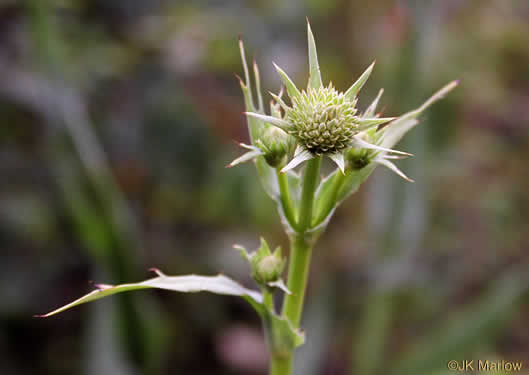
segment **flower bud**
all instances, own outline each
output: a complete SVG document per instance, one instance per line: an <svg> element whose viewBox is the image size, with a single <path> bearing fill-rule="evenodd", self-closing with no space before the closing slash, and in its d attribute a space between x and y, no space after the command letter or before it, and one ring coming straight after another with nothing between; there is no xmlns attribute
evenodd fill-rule
<svg viewBox="0 0 529 375"><path fill-rule="evenodd" d="M265 256L261 261L257 263L255 271L255 278L258 283L263 284L268 284L266 283L277 281L280 277L283 271L284 263L282 259L273 255Z"/></svg>
<svg viewBox="0 0 529 375"><path fill-rule="evenodd" d="M268 283L279 280L284 269L286 261L282 256L280 247L277 247L273 254L270 250L266 242L263 238L261 241L261 246L251 257L250 263L251 265L251 275L257 283L264 287L268 286Z"/></svg>
<svg viewBox="0 0 529 375"><path fill-rule="evenodd" d="M259 147L264 153L264 157L268 164L274 168L280 166L285 163L287 154L288 154L294 142L293 138L277 127L271 126L265 130L264 134L257 142Z"/></svg>
<svg viewBox="0 0 529 375"><path fill-rule="evenodd" d="M345 166L346 170L360 170L366 166L370 163L372 158L370 150L366 149L349 148L345 153Z"/></svg>

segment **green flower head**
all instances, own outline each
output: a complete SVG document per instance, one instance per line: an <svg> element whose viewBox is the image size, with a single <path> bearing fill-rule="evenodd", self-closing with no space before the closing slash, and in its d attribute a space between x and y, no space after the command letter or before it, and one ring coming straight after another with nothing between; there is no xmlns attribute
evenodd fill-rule
<svg viewBox="0 0 529 375"><path fill-rule="evenodd" d="M282 167L280 172L285 172L312 158L328 156L344 174L346 169L357 169L373 162L387 167L401 176L408 179L390 160L412 155L407 153L390 149L394 146L383 138L398 139L394 136L388 136L389 132L398 134L407 114L395 121L396 117L380 118L375 111L383 89L373 102L363 113L359 114L356 107L357 95L370 76L374 66L374 61L363 73L345 92L338 92L331 83L324 87L322 80L314 38L309 23L307 22L309 69L309 76L307 88L301 91L283 70L274 64L289 97L288 103L279 95L271 94L272 98L270 115L264 114L257 66L254 62L254 67L259 105L254 107L252 95L249 85L249 76L242 41L240 45L246 81L239 80L245 96L252 145L241 145L250 151L234 161L231 166L263 155L268 164L274 167ZM283 146L273 148L267 147L266 135L271 126L282 130ZM452 82L435 95L407 120L414 120L429 105L443 96L458 83ZM292 141L296 146L293 156L287 164L283 164ZM393 132L386 130L396 123L400 123Z"/></svg>

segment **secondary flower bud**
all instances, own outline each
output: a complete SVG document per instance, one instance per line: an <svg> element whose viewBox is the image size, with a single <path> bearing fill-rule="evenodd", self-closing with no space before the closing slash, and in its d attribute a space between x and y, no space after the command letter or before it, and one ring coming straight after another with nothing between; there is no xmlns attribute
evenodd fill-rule
<svg viewBox="0 0 529 375"><path fill-rule="evenodd" d="M268 255L256 263L254 275L256 281L260 284L265 284L276 281L280 278L284 267L284 262L281 258L274 255Z"/></svg>
<svg viewBox="0 0 529 375"><path fill-rule="evenodd" d="M269 165L275 168L285 163L287 154L288 154L294 143L292 137L279 128L272 126L265 130L263 135L256 143L259 148L263 151L263 156Z"/></svg>
<svg viewBox="0 0 529 375"><path fill-rule="evenodd" d="M270 282L274 282L279 280L286 264L286 260L282 256L280 247L277 247L275 251L272 253L266 241L261 237L261 246L257 251L250 255L246 255L246 259L249 260L251 269L251 276L257 283L263 287L268 287Z"/></svg>
<svg viewBox="0 0 529 375"><path fill-rule="evenodd" d="M371 154L373 153L369 150L365 149L350 148L345 153L345 164L346 170L358 170L363 168L371 162L372 158Z"/></svg>

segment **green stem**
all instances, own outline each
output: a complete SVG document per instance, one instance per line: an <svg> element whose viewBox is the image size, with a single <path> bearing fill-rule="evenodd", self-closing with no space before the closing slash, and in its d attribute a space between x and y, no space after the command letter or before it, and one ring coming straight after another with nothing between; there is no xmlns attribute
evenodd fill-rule
<svg viewBox="0 0 529 375"><path fill-rule="evenodd" d="M321 162L321 157L308 160L304 176L302 192L299 210L298 221L296 228L296 233L291 240L291 247L287 285L292 294L286 295L284 300L282 314L285 317L290 321L295 328L299 327L302 311L310 264L312 249L312 244L307 241L307 233L310 228L313 217L314 194L319 180L319 174ZM272 353L270 375L290 375L292 371L293 355L293 351L285 353Z"/></svg>
<svg viewBox="0 0 529 375"><path fill-rule="evenodd" d="M292 353L287 357L280 356L272 354L270 369L270 375L290 375L292 372Z"/></svg>
<svg viewBox="0 0 529 375"><path fill-rule="evenodd" d="M264 288L262 288L263 300L263 304L268 308L273 311L274 306L273 299L273 295L268 289Z"/></svg>
<svg viewBox="0 0 529 375"><path fill-rule="evenodd" d="M279 186L280 190L281 204L286 218L292 227L292 228L296 228L296 221L294 205L291 197L290 192L288 185L288 178L287 173L281 173L280 168L276 168L276 172Z"/></svg>
<svg viewBox="0 0 529 375"><path fill-rule="evenodd" d="M304 235L298 234L292 242L288 273L288 281L287 285L292 294L285 296L282 314L288 318L294 327L298 329L302 311L305 292L311 258L312 246L304 239Z"/></svg>
<svg viewBox="0 0 529 375"><path fill-rule="evenodd" d="M308 161L305 172L298 218L298 234L304 234L308 228L309 229L312 219L312 214L314 202L314 195L319 179L319 173L321 162L321 156Z"/></svg>

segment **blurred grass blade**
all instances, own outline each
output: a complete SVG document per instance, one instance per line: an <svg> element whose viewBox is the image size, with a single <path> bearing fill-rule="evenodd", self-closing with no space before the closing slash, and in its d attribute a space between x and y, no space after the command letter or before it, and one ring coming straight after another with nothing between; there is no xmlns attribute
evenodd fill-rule
<svg viewBox="0 0 529 375"><path fill-rule="evenodd" d="M396 363L390 374L397 375L422 375L446 368L447 362L452 359L472 358L471 353L492 339L503 323L507 321L518 299L529 290L529 281L524 274L524 270L511 270L507 275L495 282L481 299L463 311L445 321L439 328L416 343L411 351L401 361Z"/></svg>
<svg viewBox="0 0 529 375"><path fill-rule="evenodd" d="M384 293L377 293L369 296L363 304L363 310L360 322L355 328L354 334L356 339L353 354L353 369L351 374L373 375L384 365L379 359L385 357L393 317L394 305L394 296L389 292Z"/></svg>

